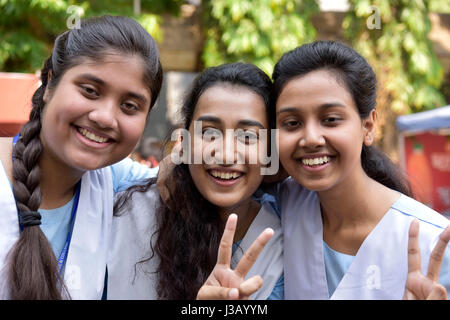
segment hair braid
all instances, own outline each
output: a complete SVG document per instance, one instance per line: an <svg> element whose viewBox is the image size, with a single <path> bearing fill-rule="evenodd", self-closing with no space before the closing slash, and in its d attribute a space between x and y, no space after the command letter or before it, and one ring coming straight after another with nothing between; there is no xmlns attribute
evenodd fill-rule
<svg viewBox="0 0 450 320"><path fill-rule="evenodd" d="M103 61L104 57L110 53L137 54L142 58L144 79L151 92L150 108L154 105L161 88L163 75L161 65L159 61L159 52L154 40L142 26L131 18L116 16L104 16L82 20L82 28L64 32L55 39L52 54L46 61L41 72L42 85L37 89L32 98L32 108L29 121L22 129L20 139L16 144L13 150L13 191L21 217L21 225L27 225L20 235L19 239L8 254L8 286L10 291L9 296L13 299L53 299L70 298L59 273L57 261L50 244L39 226L35 224L34 217L38 217L37 211L41 203L40 176L39 162L43 151L43 145L40 140L41 124L41 116L45 105L44 96L46 89L51 95L67 70L85 62L86 58L98 62Z"/></svg>
<svg viewBox="0 0 450 320"><path fill-rule="evenodd" d="M9 266L10 294L11 299L62 299L60 287L63 287L57 268L57 261L51 246L40 227L37 225L24 228L20 235L19 239L9 253L11 261ZM40 174L39 161L43 148L40 138L41 124L41 111L44 105L43 96L47 83L48 72L51 68L51 57L46 62L41 74L42 84L33 96L33 106L30 116L29 122L24 125L19 139L13 149L14 160L13 165L13 191L18 209L21 213L34 212L38 210L41 203Z"/></svg>

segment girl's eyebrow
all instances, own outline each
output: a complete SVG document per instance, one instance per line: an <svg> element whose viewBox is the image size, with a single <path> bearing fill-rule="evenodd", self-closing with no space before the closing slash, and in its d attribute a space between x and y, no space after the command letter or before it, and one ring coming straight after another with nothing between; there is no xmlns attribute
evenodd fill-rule
<svg viewBox="0 0 450 320"><path fill-rule="evenodd" d="M329 108L334 107L340 107L344 108L347 107L343 104L339 102L329 102L331 103L326 103L319 105L318 109L322 111ZM298 112L298 109L295 107L284 107L286 108L281 108L281 109L277 111L276 115L279 115L280 113L289 112Z"/></svg>
<svg viewBox="0 0 450 320"><path fill-rule="evenodd" d="M297 111L297 108L293 107L284 107L286 108L282 108L276 112L276 115L279 115L280 113L289 112L293 112Z"/></svg>
<svg viewBox="0 0 450 320"><path fill-rule="evenodd" d="M201 116L197 119L195 120L197 121L201 121L217 123L221 123L221 122L220 118L212 116L206 115L205 116Z"/></svg>
<svg viewBox="0 0 450 320"><path fill-rule="evenodd" d="M347 107L343 104L338 102L333 102L329 103L326 103L319 106L320 111L321 110L323 110L333 107L340 107L344 108Z"/></svg>
<svg viewBox="0 0 450 320"><path fill-rule="evenodd" d="M244 126L253 126L258 127L262 129L266 129L265 128L260 122L253 120L240 120L238 123L239 125Z"/></svg>
<svg viewBox="0 0 450 320"><path fill-rule="evenodd" d="M238 123L239 126L254 126L258 127L262 129L266 129L265 128L260 122L253 120L239 120ZM218 124L222 122L220 118L214 116L204 115L206 116L201 116L195 121L201 121L217 123Z"/></svg>
<svg viewBox="0 0 450 320"><path fill-rule="evenodd" d="M84 78L91 81L96 83L100 85L105 85L105 82L101 79L91 74L90 74L84 73L86 74L82 74L78 77Z"/></svg>
<svg viewBox="0 0 450 320"><path fill-rule="evenodd" d="M82 74L78 77L83 78L96 83L101 86L103 86L107 83L106 82L99 78L91 74L85 73L86 74ZM147 98L144 96L140 94L133 92L127 92L127 96L134 98L141 101L142 103L147 104L148 102Z"/></svg>

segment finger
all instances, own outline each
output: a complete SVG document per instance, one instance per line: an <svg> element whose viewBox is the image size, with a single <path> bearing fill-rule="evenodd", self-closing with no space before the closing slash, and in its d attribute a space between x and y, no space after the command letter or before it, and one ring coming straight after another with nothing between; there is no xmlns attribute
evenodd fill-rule
<svg viewBox="0 0 450 320"><path fill-rule="evenodd" d="M433 288L429 295L428 294L427 300L447 300L447 292L444 286L440 285L441 284L436 284Z"/></svg>
<svg viewBox="0 0 450 320"><path fill-rule="evenodd" d="M237 221L237 214L230 214L227 221L221 240L219 245L218 256L217 264L221 264L224 265L229 266L230 264L232 253L232 247Z"/></svg>
<svg viewBox="0 0 450 320"><path fill-rule="evenodd" d="M248 279L240 284L239 289L239 295L241 298L246 297L248 297L254 293L261 288L263 283L263 279L258 275L256 275Z"/></svg>
<svg viewBox="0 0 450 320"><path fill-rule="evenodd" d="M411 222L409 231L408 250L408 273L417 271L421 272L421 261L419 243L418 237L419 233L419 223L417 219L415 219Z"/></svg>
<svg viewBox="0 0 450 320"><path fill-rule="evenodd" d="M245 253L239 262L235 270L234 271L240 276L241 276L243 279L253 265L256 260L263 249L274 233L273 229L267 228L262 232Z"/></svg>
<svg viewBox="0 0 450 320"><path fill-rule="evenodd" d="M438 241L431 254L428 267L427 276L430 279L436 282L438 281L440 271L445 252L445 251L450 239L450 226L447 227L441 234Z"/></svg>
<svg viewBox="0 0 450 320"><path fill-rule="evenodd" d="M239 298L239 290L236 288L225 288L227 287L212 286L206 285L201 287L197 295L197 299L200 300L234 300Z"/></svg>

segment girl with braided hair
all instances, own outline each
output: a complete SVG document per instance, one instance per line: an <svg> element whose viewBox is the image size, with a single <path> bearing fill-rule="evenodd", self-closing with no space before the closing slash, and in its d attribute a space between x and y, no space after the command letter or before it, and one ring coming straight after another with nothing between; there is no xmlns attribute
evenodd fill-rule
<svg viewBox="0 0 450 320"><path fill-rule="evenodd" d="M113 212L113 193L127 188L136 182L154 175L154 171L125 158L133 149L143 132L147 116L158 96L162 81L162 70L155 41L136 21L125 17L105 16L83 20L80 29L69 30L57 36L51 56L47 59L41 72L41 85L33 95L30 117L17 137L0 139L0 207L0 297L11 299L101 299L104 287L107 255Z"/></svg>

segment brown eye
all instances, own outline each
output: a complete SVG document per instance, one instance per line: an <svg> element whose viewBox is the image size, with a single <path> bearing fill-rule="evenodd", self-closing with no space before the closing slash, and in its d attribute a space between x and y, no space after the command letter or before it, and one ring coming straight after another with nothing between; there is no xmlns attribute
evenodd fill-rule
<svg viewBox="0 0 450 320"><path fill-rule="evenodd" d="M258 135L255 131L251 130L247 130L245 131L241 129L237 129L239 130L236 130L235 135L238 140L238 141L242 142L246 144L252 144L256 143L258 139Z"/></svg>
<svg viewBox="0 0 450 320"><path fill-rule="evenodd" d="M135 104L127 102L121 104L121 108L127 113L133 113L139 110L141 108Z"/></svg>
<svg viewBox="0 0 450 320"><path fill-rule="evenodd" d="M333 126L338 124L342 119L338 117L334 116L329 116L325 118L324 117L323 123L324 121L325 125L328 125Z"/></svg>
<svg viewBox="0 0 450 320"><path fill-rule="evenodd" d="M282 127L288 130L292 130L295 129L300 126L300 125L299 121L293 120L287 120L282 123Z"/></svg>
<svg viewBox="0 0 450 320"><path fill-rule="evenodd" d="M206 128L208 129L203 129L202 134L203 139L208 139L209 141L213 141L216 139L221 137L222 135L221 131L217 129L211 128Z"/></svg>
<svg viewBox="0 0 450 320"><path fill-rule="evenodd" d="M84 94L89 98L95 98L99 96L99 93L93 88L89 86L82 85L81 88Z"/></svg>

